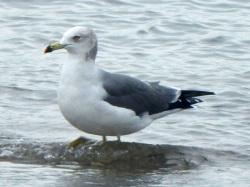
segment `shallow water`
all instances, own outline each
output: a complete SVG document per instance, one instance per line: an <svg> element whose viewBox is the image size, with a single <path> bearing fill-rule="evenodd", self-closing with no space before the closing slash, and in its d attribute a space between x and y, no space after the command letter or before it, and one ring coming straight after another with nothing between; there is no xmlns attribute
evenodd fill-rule
<svg viewBox="0 0 250 187"><path fill-rule="evenodd" d="M250 186L250 180L250 114L250 80L250 18L249 14L250 2L243 0L236 1L230 0L216 0L207 2L200 0L165 0L151 1L147 0L73 1L47 1L29 0L25 1L9 0L0 0L0 18L1 28L0 43L0 110L1 116L0 129L0 145L16 145L37 142L41 144L67 142L81 135L97 139L98 137L85 134L70 126L61 115L57 105L56 96L60 67L66 55L63 51L43 56L43 49L49 42L59 39L64 31L75 25L84 25L93 28L97 33L99 40L99 50L97 58L98 65L110 71L125 73L146 80L154 81L161 80L162 84L175 86L187 89L192 88L203 89L216 92L216 96L203 97L206 102L199 104L196 108L166 117L155 122L149 127L137 133L122 137L122 141L131 141L155 144L162 144L181 145L189 147L200 147L208 151L208 162L190 170L169 170L165 168L150 170L127 171L99 168L84 167L76 163L60 164L32 162L28 160L22 162L6 157L9 146L0 150L0 156L6 155L0 162L0 183L4 186L159 186Z"/></svg>

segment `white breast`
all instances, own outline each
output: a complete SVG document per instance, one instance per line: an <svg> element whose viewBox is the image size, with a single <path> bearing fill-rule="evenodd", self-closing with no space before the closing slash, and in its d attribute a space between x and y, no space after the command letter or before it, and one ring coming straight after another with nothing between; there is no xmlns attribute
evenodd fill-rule
<svg viewBox="0 0 250 187"><path fill-rule="evenodd" d="M135 115L135 113L131 110L113 106L102 100L105 97L106 93L102 86L99 69L92 63L84 62L79 62L70 60L63 65L58 96L59 105L60 109L64 116L71 124L79 129L88 133L99 135L114 136L128 134L135 132L149 125L153 121L148 115L141 118Z"/></svg>

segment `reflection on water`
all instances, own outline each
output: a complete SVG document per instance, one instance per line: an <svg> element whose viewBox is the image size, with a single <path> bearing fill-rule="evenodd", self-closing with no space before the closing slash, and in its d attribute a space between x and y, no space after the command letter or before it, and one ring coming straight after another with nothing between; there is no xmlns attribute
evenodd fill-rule
<svg viewBox="0 0 250 187"><path fill-rule="evenodd" d="M165 186L169 185L204 186L227 186L234 184L241 186L249 186L249 174L248 170L250 150L249 144L250 130L249 86L250 58L249 52L250 48L249 29L250 19L249 15L250 2L241 0L237 1L216 0L210 2L198 0L186 1L161 0L157 1L142 0L82 1L48 1L28 0L30 1L2 0L0 3L1 43L0 74L0 105L1 121L0 142L1 146L37 142L43 145L69 141L83 134L69 125L62 117L57 106L56 95L60 67L66 55L63 51L46 56L42 54L44 47L53 40L59 39L64 31L75 25L84 25L93 28L97 33L100 45L96 63L107 70L124 73L146 80L153 81L161 80L162 84L184 88L193 88L211 90L218 94L214 97L203 98L206 102L199 104L196 108L179 113L159 120L143 131L127 136L121 137L123 141L131 141L155 144L162 144L181 145L189 147L201 147L205 150L228 150L225 155L229 155L230 150L246 157L235 156L229 157L215 154L205 163L194 169L173 171L162 169L138 172L107 169L97 169L82 167L77 164L55 165L47 163L43 165L35 164L28 159L19 163L15 160L3 160L0 164L0 183L6 186L49 186L110 186ZM97 139L100 137L84 134L85 136ZM5 146L1 151L9 152Z"/></svg>

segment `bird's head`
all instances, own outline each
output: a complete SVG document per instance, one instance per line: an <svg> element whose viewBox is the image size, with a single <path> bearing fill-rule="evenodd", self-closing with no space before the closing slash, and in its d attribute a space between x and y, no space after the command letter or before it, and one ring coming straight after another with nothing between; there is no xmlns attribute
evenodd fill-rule
<svg viewBox="0 0 250 187"><path fill-rule="evenodd" d="M44 53L48 53L57 50L61 49L65 49L67 50L69 54L77 55L78 56L82 56L87 59L95 60L95 59L97 52L97 38L95 32L89 28L85 27L76 26L66 31L60 41L54 42L47 46L44 52Z"/></svg>

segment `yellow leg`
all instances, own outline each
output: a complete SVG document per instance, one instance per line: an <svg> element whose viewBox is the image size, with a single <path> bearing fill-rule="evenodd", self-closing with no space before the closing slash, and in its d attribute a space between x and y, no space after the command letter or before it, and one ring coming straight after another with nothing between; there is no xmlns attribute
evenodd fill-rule
<svg viewBox="0 0 250 187"><path fill-rule="evenodd" d="M104 144L107 140L106 137L107 136L102 136L102 140Z"/></svg>
<svg viewBox="0 0 250 187"><path fill-rule="evenodd" d="M121 140L120 136L117 136L117 141L120 142L121 142Z"/></svg>

